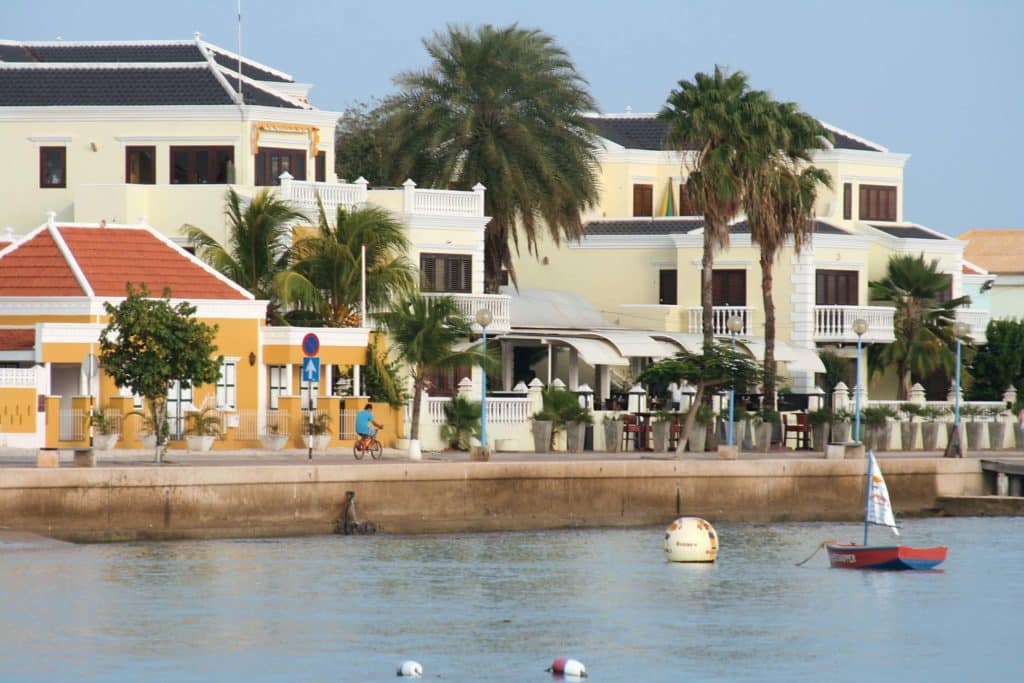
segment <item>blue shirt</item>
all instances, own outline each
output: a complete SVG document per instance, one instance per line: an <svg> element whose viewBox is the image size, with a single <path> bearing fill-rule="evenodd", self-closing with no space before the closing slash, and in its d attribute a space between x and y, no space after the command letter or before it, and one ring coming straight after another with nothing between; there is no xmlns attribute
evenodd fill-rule
<svg viewBox="0 0 1024 683"><path fill-rule="evenodd" d="M371 411L365 409L358 412L356 419L356 432L361 435L372 434L371 425L373 420L373 416Z"/></svg>

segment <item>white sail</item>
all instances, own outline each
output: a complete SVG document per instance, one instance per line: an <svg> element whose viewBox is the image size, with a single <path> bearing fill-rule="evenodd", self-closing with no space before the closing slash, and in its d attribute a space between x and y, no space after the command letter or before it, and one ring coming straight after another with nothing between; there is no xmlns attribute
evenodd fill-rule
<svg viewBox="0 0 1024 683"><path fill-rule="evenodd" d="M866 522L889 527L895 535L899 536L886 484L872 451L868 451L869 468L867 501L865 515L866 513Z"/></svg>

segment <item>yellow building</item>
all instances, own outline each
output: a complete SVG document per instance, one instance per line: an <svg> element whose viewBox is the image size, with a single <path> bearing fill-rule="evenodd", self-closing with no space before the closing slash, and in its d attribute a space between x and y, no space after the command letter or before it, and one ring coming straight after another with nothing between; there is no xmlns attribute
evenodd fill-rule
<svg viewBox="0 0 1024 683"><path fill-rule="evenodd" d="M668 151L664 143L666 126L650 114L592 115L600 137L600 200L586 217L586 233L578 242L557 244L541 240L537 258L523 254L515 264L523 288L568 289L581 294L613 325L663 333L697 335L701 332L700 283L703 222L691 209L683 188L693 152ZM869 322L864 343L886 343L893 340L893 308L869 305L868 282L883 277L891 254L923 254L950 275L950 296L971 293L973 281L988 275L964 261L964 243L904 219L904 167L908 157L827 124L836 144L814 154L814 164L831 172L833 190L822 189L815 208L817 219L812 243L797 255L790 244L782 249L774 270L777 340L794 349L815 350L828 346L851 358L857 339L851 324L858 317ZM713 290L716 334L727 336L726 321L735 314L743 321L739 338L756 356L763 352L763 318L759 251L742 216L730 226L730 248L715 255ZM795 393L812 391L816 380L810 364L797 359L780 367ZM978 307L960 310L957 315L971 325L974 339L982 343L989 312ZM892 398L896 389L893 378L886 375L871 384L873 398ZM942 388L928 387L934 395Z"/></svg>

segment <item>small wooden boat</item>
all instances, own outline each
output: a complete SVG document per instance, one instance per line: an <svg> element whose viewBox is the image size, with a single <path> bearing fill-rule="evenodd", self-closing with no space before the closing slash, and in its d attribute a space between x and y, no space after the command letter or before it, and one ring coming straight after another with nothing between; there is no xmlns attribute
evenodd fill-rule
<svg viewBox="0 0 1024 683"><path fill-rule="evenodd" d="M895 535L899 535L885 482L873 452L868 451L868 464L863 545L831 543L826 545L831 568L891 570L925 570L934 568L946 559L947 550L945 546L918 548L901 545L868 545L868 529L871 524L889 527Z"/></svg>

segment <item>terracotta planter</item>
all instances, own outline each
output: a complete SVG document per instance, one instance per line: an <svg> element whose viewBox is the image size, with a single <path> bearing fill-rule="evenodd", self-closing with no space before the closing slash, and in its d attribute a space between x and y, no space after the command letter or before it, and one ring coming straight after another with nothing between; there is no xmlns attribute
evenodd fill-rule
<svg viewBox="0 0 1024 683"><path fill-rule="evenodd" d="M900 436L901 434L900 449L906 451L915 450L918 434L920 431L920 422L904 421L900 423Z"/></svg>
<svg viewBox="0 0 1024 683"><path fill-rule="evenodd" d="M706 443L707 426L695 423L692 427L688 439L688 451L697 453L704 452Z"/></svg>
<svg viewBox="0 0 1024 683"><path fill-rule="evenodd" d="M997 419L996 421L989 423L988 427L989 433L989 440L990 448L994 450L1001 450L1004 444L1006 429L1006 423Z"/></svg>
<svg viewBox="0 0 1024 683"><path fill-rule="evenodd" d="M851 431L851 424L848 422L839 422L841 423L836 423L831 426L832 437L831 440L832 443L846 443L850 441Z"/></svg>
<svg viewBox="0 0 1024 683"><path fill-rule="evenodd" d="M584 437L586 424L582 422L567 422L565 427L566 433L566 451L577 453L583 451Z"/></svg>
<svg viewBox="0 0 1024 683"><path fill-rule="evenodd" d="M531 429L533 436L535 453L549 452L552 448L551 443L553 424L551 421L535 420L531 424Z"/></svg>
<svg viewBox="0 0 1024 683"><path fill-rule="evenodd" d="M922 435L922 446L924 451L933 451L938 449L938 440L940 431L941 423L935 422L926 422L921 425Z"/></svg>
<svg viewBox="0 0 1024 683"><path fill-rule="evenodd" d="M607 420L603 422L603 426L605 441L605 450L608 452L619 452L621 449L622 437L625 423L621 420Z"/></svg>
<svg viewBox="0 0 1024 683"><path fill-rule="evenodd" d="M120 437L116 432L112 434L95 434L93 437L93 447L98 450L111 450L116 444Z"/></svg>
<svg viewBox="0 0 1024 683"><path fill-rule="evenodd" d="M269 433L261 436L261 443L265 449L273 451L279 451L283 449L288 440L288 436L285 434L275 433Z"/></svg>
<svg viewBox="0 0 1024 683"><path fill-rule="evenodd" d="M823 451L828 442L829 425L826 423L813 425L811 429L812 443L812 448L816 451Z"/></svg>
<svg viewBox="0 0 1024 683"><path fill-rule="evenodd" d="M668 445L668 436L671 423L667 421L661 421L653 422L652 429L652 447L655 452L663 452L667 451Z"/></svg>

